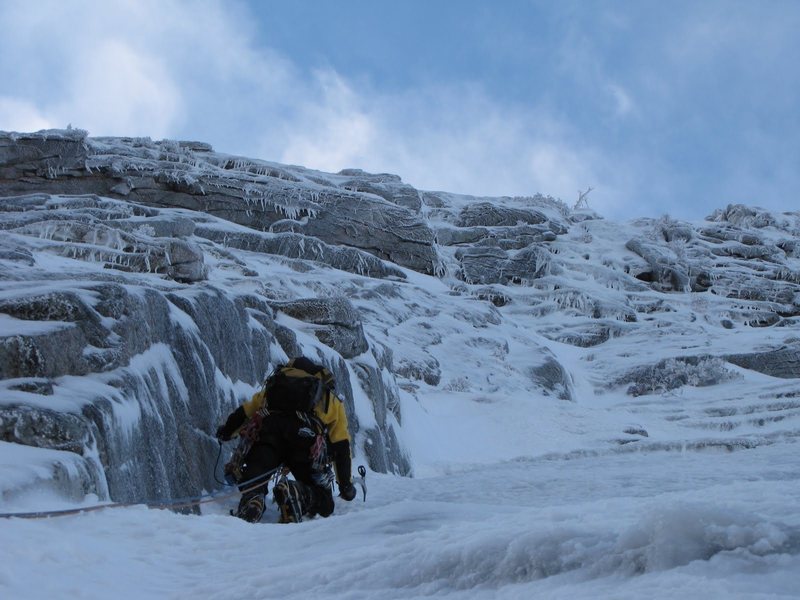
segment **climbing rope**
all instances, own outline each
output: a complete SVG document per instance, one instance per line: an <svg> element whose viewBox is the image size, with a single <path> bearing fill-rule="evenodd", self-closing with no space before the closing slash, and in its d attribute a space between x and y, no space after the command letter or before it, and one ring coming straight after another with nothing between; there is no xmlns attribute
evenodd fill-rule
<svg viewBox="0 0 800 600"><path fill-rule="evenodd" d="M218 479L217 473L222 446L221 443L214 469L214 477L217 482L228 487L235 487L235 490L224 490L196 496L170 500L162 500L109 503L77 508L60 510L10 513L0 513L0 518L40 519L54 517L66 516L92 512L104 509L122 508L142 505L150 509L166 509L177 510L219 501L241 494L245 494L264 485L264 481L274 476L278 478L281 474L285 476L283 465L238 484L232 484L224 483ZM362 466L358 466L359 477L353 479L361 485L365 502L366 498L366 469Z"/></svg>
<svg viewBox="0 0 800 600"><path fill-rule="evenodd" d="M37 519L73 515L111 508L119 508L143 505L150 509L169 509L176 510L219 501L254 490L263 485L266 480L282 469L281 465L272 470L237 485L235 490L225 490L197 496L166 501L162 500L130 502L109 503L77 508L60 510L12 513L0 513L0 518L14 518ZM215 464L215 480L217 468ZM219 460L218 453L217 464Z"/></svg>

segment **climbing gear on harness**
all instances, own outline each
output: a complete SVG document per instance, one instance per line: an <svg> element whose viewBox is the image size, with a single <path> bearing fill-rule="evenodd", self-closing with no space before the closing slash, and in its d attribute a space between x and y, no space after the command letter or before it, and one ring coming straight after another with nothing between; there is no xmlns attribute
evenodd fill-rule
<svg viewBox="0 0 800 600"><path fill-rule="evenodd" d="M320 420L312 414L299 412L295 413L306 425L300 428L297 433L299 437L308 438L314 438L314 441L310 447L308 456L311 464L312 480L314 484L326 488L330 488L335 479L328 454L328 450L324 426Z"/></svg>
<svg viewBox="0 0 800 600"><path fill-rule="evenodd" d="M329 464L324 467L323 471L316 471L312 472L311 478L314 484L323 488L331 488L335 480L335 477L332 466Z"/></svg>
<svg viewBox="0 0 800 600"><path fill-rule="evenodd" d="M311 465L313 470L322 470L329 464L327 449L327 445L324 434L321 432L315 434L315 440L309 451L309 457L311 460Z"/></svg>
<svg viewBox="0 0 800 600"><path fill-rule="evenodd" d="M240 441L238 445L230 459L224 467L224 476L225 480L229 485L233 485L240 481L243 475L242 470L245 457L249 452L259 436L263 420L269 413L266 407L262 407L240 428L239 433Z"/></svg>

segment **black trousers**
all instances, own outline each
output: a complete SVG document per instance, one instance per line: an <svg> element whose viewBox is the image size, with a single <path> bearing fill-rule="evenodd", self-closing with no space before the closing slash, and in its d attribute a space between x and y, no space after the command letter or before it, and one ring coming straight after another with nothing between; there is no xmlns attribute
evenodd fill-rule
<svg viewBox="0 0 800 600"><path fill-rule="evenodd" d="M296 481L302 486L303 513L311 515L329 516L334 510L334 502L331 488L315 485L313 477L315 470L312 464L311 451L316 439L316 432L312 430L306 422L293 413L283 414L270 413L264 420L259 438L245 457L242 473L244 482L271 471L282 465L290 470ZM247 497L266 494L268 490L268 483L266 479L263 485L247 494Z"/></svg>

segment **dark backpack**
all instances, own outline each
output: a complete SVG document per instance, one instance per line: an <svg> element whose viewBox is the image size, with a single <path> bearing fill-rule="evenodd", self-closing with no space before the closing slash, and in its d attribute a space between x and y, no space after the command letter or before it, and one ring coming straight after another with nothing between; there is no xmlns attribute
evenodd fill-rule
<svg viewBox="0 0 800 600"><path fill-rule="evenodd" d="M225 480L232 484L241 481L243 461L259 436L264 418L271 412L305 413L303 419L317 430L317 442L312 448L314 462L320 469L327 461L327 452L322 434L324 427L313 413L315 406L322 400L326 390L332 390L334 386L333 377L329 370L304 358L291 359L288 364L277 368L265 382L266 402L239 430L240 442L232 457L225 466Z"/></svg>
<svg viewBox="0 0 800 600"><path fill-rule="evenodd" d="M323 399L326 389L326 384L323 380L323 373L328 371L320 367L317 373L311 373L305 370L294 366L289 365L278 368L266 382L266 407L271 412L313 412L316 405Z"/></svg>

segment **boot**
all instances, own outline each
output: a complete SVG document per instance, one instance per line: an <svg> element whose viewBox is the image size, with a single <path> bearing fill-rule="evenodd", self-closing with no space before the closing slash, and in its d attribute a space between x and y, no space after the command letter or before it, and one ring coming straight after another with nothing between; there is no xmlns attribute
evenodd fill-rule
<svg viewBox="0 0 800 600"><path fill-rule="evenodd" d="M263 494L255 494L253 495L245 495L240 500L236 516L239 518L251 523L256 523L260 521L265 509L265 503Z"/></svg>
<svg viewBox="0 0 800 600"><path fill-rule="evenodd" d="M302 522L302 517L304 510L304 500L301 488L297 482L288 479L284 477L275 486L273 490L273 496L280 512L279 523L297 523Z"/></svg>

